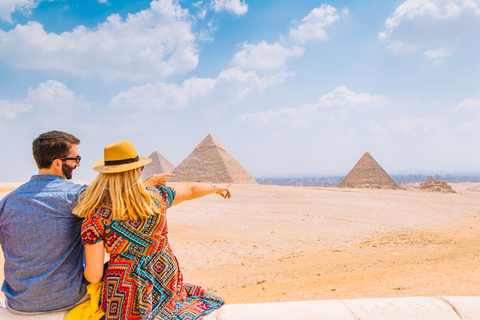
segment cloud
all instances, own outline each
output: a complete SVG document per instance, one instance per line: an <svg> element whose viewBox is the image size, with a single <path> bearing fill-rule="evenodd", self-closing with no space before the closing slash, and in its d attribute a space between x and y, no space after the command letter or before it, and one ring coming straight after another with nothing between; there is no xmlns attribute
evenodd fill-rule
<svg viewBox="0 0 480 320"><path fill-rule="evenodd" d="M245 4L245 1L235 0L213 0L212 3L213 8L215 12L226 11L227 11L240 16L246 14L248 10L248 6L249 5Z"/></svg>
<svg viewBox="0 0 480 320"><path fill-rule="evenodd" d="M27 96L23 101L11 102L4 100L0 100L0 119L13 120L21 113L27 112L34 108L45 110L52 110L62 111L89 107L90 103L83 97L68 89L66 85L54 80L49 80L43 83L39 83L36 88L29 88Z"/></svg>
<svg viewBox="0 0 480 320"><path fill-rule="evenodd" d="M11 102L4 100L0 100L0 119L11 120L12 120L16 119L19 114L22 113L26 112L33 108L33 106L27 104L22 102Z"/></svg>
<svg viewBox="0 0 480 320"><path fill-rule="evenodd" d="M110 100L109 107L135 107L139 108L163 110L168 109L178 109L183 107L189 103L194 98L205 95L213 90L216 84L216 79L192 78L183 82L182 85L163 83L149 84L133 87L126 91L120 93Z"/></svg>
<svg viewBox="0 0 480 320"><path fill-rule="evenodd" d="M99 75L105 79L115 79L140 80L163 79L174 75L183 74L195 68L198 63L198 55L188 11L181 8L177 2L172 0L157 0L151 2L150 8L128 16L124 19L115 14L108 17L106 22L99 24L94 30L79 25L71 32L64 32L60 34L46 32L40 23L32 21L24 25L18 25L8 32L0 31L0 59L13 66L23 69L59 70L76 75L88 76Z"/></svg>
<svg viewBox="0 0 480 320"><path fill-rule="evenodd" d="M24 14L29 15L32 9L36 7L41 0L0 0L0 19L8 22L12 23L11 14L17 11L23 12Z"/></svg>
<svg viewBox="0 0 480 320"><path fill-rule="evenodd" d="M471 111L480 110L480 101L478 101L470 99L467 99L457 105L453 111L455 112L464 111Z"/></svg>
<svg viewBox="0 0 480 320"><path fill-rule="evenodd" d="M270 71L278 70L284 67L288 58L293 57L301 57L305 52L305 48L294 45L288 46L283 44L284 36L280 37L283 43L277 42L270 44L265 41L255 44L243 43L242 50L236 53L232 61L233 64L247 70ZM300 24L295 28L290 29L290 37L297 43L304 44L309 41L322 40L327 40L328 38L325 28L340 18L336 8L325 4L312 10L307 16L303 18ZM342 15L346 16L350 13L346 7L342 11Z"/></svg>
<svg viewBox="0 0 480 320"><path fill-rule="evenodd" d="M342 86L335 88L332 92L322 95L317 102L317 106L322 107L346 107L344 106L353 107L357 106L374 107L381 107L390 105L391 101L384 97L380 95L370 95L366 93L356 93L348 90L347 86Z"/></svg>
<svg viewBox="0 0 480 320"><path fill-rule="evenodd" d="M337 13L337 9L329 5L323 4L321 6L312 10L307 16L303 18L300 24L295 28L290 29L290 36L299 43L305 43L309 41L322 40L328 40L328 36L325 30L325 28L329 26L335 22L335 21L340 19L340 17ZM345 9L342 11L344 15L348 15L348 11L349 10Z"/></svg>
<svg viewBox="0 0 480 320"><path fill-rule="evenodd" d="M194 101L198 106L200 99L221 99L220 103L227 104L234 104L243 100L253 93L262 91L271 86L277 85L283 82L289 77L293 75L293 73L280 72L274 75L262 77L258 76L255 71L244 72L238 68L231 68L220 73L216 79L204 78L191 78L184 81L181 85L165 83L148 84L140 86L135 86L124 92L120 93L111 99L108 106L113 108L122 107L129 107L162 110L167 110L180 109L186 107Z"/></svg>
<svg viewBox="0 0 480 320"><path fill-rule="evenodd" d="M299 108L294 108L286 107L275 110L260 111L252 113L246 113L239 116L239 120L250 123L258 127L285 125L292 128L308 128L316 121L320 120L333 121L338 118L344 119L349 117L345 113L345 108L363 108L380 107L390 105L390 101L384 97L379 95L372 95L365 93L354 93L344 86L340 86L329 93L322 95L315 104L308 104ZM367 123L371 128L373 128L371 123Z"/></svg>
<svg viewBox="0 0 480 320"><path fill-rule="evenodd" d="M434 64L438 65L444 62L444 58L448 57L452 55L452 49L450 48L439 48L437 49L429 50L425 52L427 59L432 60Z"/></svg>
<svg viewBox="0 0 480 320"><path fill-rule="evenodd" d="M89 104L84 97L75 95L76 93L68 89L66 85L54 80L48 80L47 82L41 83L35 89L29 88L27 97L25 102L40 108L63 110L69 109L90 107Z"/></svg>
<svg viewBox="0 0 480 320"><path fill-rule="evenodd" d="M362 127L364 127L369 132L375 135L379 136L384 134L385 132L383 126L374 120L372 119L367 119L362 123Z"/></svg>
<svg viewBox="0 0 480 320"><path fill-rule="evenodd" d="M426 57L435 64L440 64L448 56L452 55L461 42L471 36L477 37L480 32L480 3L476 0L407 0L396 9L392 16L385 20L385 31L379 33L379 39L387 44L387 50L396 53L404 53L424 50Z"/></svg>
<svg viewBox="0 0 480 320"><path fill-rule="evenodd" d="M311 126L315 110L308 106L298 109L287 107L281 108L276 111L271 110L245 113L240 115L238 118L240 121L249 123L259 128L267 126L277 127L278 126L286 126L294 129L303 128L307 128Z"/></svg>
<svg viewBox="0 0 480 320"><path fill-rule="evenodd" d="M405 118L398 119L390 121L387 124L390 129L409 135L416 136L422 134L426 134L432 131L441 130L444 126L447 121L447 119L436 117L421 118L417 119L405 117Z"/></svg>
<svg viewBox="0 0 480 320"><path fill-rule="evenodd" d="M298 57L302 56L306 49L298 47L287 48L277 42L271 45L264 41L263 41L256 45L245 43L242 46L242 51L236 53L232 63L244 69L251 70L251 69L265 71L274 71L284 67L286 59L290 57Z"/></svg>

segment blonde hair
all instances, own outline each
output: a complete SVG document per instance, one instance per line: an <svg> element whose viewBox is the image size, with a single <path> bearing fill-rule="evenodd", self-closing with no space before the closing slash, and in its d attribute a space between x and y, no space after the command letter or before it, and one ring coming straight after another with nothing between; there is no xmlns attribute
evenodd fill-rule
<svg viewBox="0 0 480 320"><path fill-rule="evenodd" d="M73 210L73 213L78 216L84 218L90 213L105 203L109 203L109 207L111 207L112 219L119 220L147 218L155 214L155 209L161 208L164 201L160 199L153 193L147 191L135 169L123 172L115 173L100 173L92 183L79 197L77 204Z"/></svg>

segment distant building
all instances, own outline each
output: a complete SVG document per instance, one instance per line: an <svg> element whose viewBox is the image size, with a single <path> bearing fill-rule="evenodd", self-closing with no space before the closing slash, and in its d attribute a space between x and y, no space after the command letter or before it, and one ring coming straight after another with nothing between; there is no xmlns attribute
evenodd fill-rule
<svg viewBox="0 0 480 320"><path fill-rule="evenodd" d="M213 136L209 134L204 140L200 142L188 157L184 160L173 170L174 178L169 179L169 181L182 182L203 182L224 183L247 184L257 184L256 180L228 153Z"/></svg>
<svg viewBox="0 0 480 320"><path fill-rule="evenodd" d="M400 189L400 187L388 174L375 160L367 151L338 186L344 188L366 188L389 189Z"/></svg>

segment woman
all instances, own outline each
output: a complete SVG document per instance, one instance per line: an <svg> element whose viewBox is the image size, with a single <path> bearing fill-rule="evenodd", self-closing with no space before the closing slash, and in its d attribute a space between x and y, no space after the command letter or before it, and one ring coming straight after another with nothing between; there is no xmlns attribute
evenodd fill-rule
<svg viewBox="0 0 480 320"><path fill-rule="evenodd" d="M99 307L105 312L105 319L199 319L224 304L222 300L208 293L200 287L183 283L183 279L177 260L170 247L167 236L166 209L181 202L198 198L215 193L228 200L231 196L227 185L193 184L179 186L175 189L164 186L145 187L141 181L141 171L152 159L139 157L131 141L110 143L105 147L103 159L94 163L93 169L100 172L98 176L81 196L74 210L75 214L85 219L82 225L82 239L85 244L86 259L85 278L92 283L103 282ZM104 249L110 254L110 260L104 269Z"/></svg>

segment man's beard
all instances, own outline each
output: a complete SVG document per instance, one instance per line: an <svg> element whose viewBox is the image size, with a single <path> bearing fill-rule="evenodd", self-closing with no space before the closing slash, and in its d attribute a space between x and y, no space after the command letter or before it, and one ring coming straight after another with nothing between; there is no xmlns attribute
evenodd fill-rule
<svg viewBox="0 0 480 320"><path fill-rule="evenodd" d="M74 171L75 167L73 168L69 167L65 162L62 165L62 171L64 179L70 180L71 178L72 180L73 173L73 169Z"/></svg>

